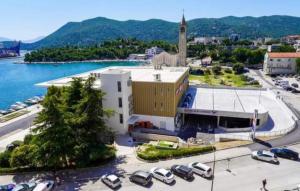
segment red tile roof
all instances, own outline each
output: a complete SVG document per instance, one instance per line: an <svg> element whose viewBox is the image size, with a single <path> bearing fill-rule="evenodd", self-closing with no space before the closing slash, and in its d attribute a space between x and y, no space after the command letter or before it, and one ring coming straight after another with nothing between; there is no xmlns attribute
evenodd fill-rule
<svg viewBox="0 0 300 191"><path fill-rule="evenodd" d="M268 54L270 59L271 58L300 58L300 52L287 52L285 53L281 52L283 53L277 52L269 52Z"/></svg>

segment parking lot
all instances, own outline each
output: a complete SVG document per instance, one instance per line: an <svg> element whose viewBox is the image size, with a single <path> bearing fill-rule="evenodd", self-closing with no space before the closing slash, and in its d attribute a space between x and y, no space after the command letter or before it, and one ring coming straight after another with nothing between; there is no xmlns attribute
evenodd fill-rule
<svg viewBox="0 0 300 191"><path fill-rule="evenodd" d="M280 164L278 165L265 162L254 160L248 155L239 157L228 160L224 160L216 162L215 169L214 190L218 190L222 191L227 190L236 191L240 190L247 191L259 190L262 186L262 180L267 179L267 189L276 191L295 188L300 182L299 174L300 170L300 161L293 161L279 158ZM168 169L170 166L163 162L162 163L148 164L140 164L131 169L125 169L125 173L122 178L121 176L122 186L116 190L126 190L130 191L143 190L150 190L148 189L159 191L166 190L179 191L188 189L191 190L200 190L198 189L209 191L212 185L212 180L206 179L194 174L194 179L189 181L183 179L175 175L175 183L169 185L153 178L153 183L146 187L138 185L129 181L128 176L136 169L147 171L149 171L151 167L158 166ZM112 190L102 183L100 179L95 179L93 180L68 183L59 189L55 190L75 190L74 185L80 186L80 190L85 190L89 191L96 190ZM290 148L298 152L300 151L300 145L290 146ZM212 167L214 163L208 163L206 164ZM174 162L173 160L170 164Z"/></svg>
<svg viewBox="0 0 300 191"><path fill-rule="evenodd" d="M280 76L272 77L272 81L275 86L280 87L285 90L294 93L300 93L300 89L299 85L300 81L300 77L297 75L278 75Z"/></svg>

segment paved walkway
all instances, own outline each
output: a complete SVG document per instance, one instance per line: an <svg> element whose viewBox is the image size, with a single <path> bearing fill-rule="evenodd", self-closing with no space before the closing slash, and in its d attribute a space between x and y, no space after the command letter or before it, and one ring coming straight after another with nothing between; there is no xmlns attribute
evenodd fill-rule
<svg viewBox="0 0 300 191"><path fill-rule="evenodd" d="M24 111L28 111L31 112L26 114L13 119L2 123L1 121L0 123L0 128L11 124L15 122L20 121L22 119L28 118L27 117L37 113L41 111L41 105L39 104L31 106L30 106L24 109L18 111L26 110Z"/></svg>
<svg viewBox="0 0 300 191"><path fill-rule="evenodd" d="M125 155L119 155L115 161L105 166L85 169L63 171L59 172L60 176L62 177L65 182L75 182L88 180L99 179L103 174L108 173L115 173L121 176L127 175L137 170L148 170L155 166L163 167L168 168L175 164L186 164L197 161L205 163L211 163L214 159L214 153L210 153L201 155L176 159L161 161L153 163L147 163L139 160L129 161L127 160ZM0 176L0 184L3 184L11 182L15 182L17 183L29 181L33 179L38 179L42 177L47 178L53 178L52 173L39 173L41 174L33 173L28 173L26 174L14 175L10 175ZM215 152L215 157L216 161L225 160L229 158L234 158L251 154L251 150L245 147L241 147L239 148L234 148Z"/></svg>

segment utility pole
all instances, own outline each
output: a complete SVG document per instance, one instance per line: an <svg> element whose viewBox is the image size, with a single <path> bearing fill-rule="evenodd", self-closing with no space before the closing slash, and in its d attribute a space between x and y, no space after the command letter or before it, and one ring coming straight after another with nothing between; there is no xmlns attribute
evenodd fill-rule
<svg viewBox="0 0 300 191"><path fill-rule="evenodd" d="M212 176L211 187L211 191L213 191L214 183L215 175L214 177L215 169L216 156L215 153L216 151L214 147L213 148L213 153L214 157L213 162L213 171Z"/></svg>

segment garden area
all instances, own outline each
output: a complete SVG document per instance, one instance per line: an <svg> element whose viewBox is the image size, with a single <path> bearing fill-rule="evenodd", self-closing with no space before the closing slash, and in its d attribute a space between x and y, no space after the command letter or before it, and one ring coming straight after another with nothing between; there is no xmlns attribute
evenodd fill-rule
<svg viewBox="0 0 300 191"><path fill-rule="evenodd" d="M228 68L230 67L223 68L219 66L214 66L212 67L192 69L190 74L189 79L192 82L203 84L206 84L212 86L220 86L241 87L261 87L258 81L255 80L244 75L243 70L244 70L243 66L237 65L232 67L234 68Z"/></svg>
<svg viewBox="0 0 300 191"><path fill-rule="evenodd" d="M188 156L201 154L211 152L214 150L214 147L209 145L205 145L188 147L179 147L175 149L171 148L163 148L155 146L151 144L145 144L143 145L138 147L137 152L137 156L142 159L148 161L155 161L165 159L169 159Z"/></svg>

